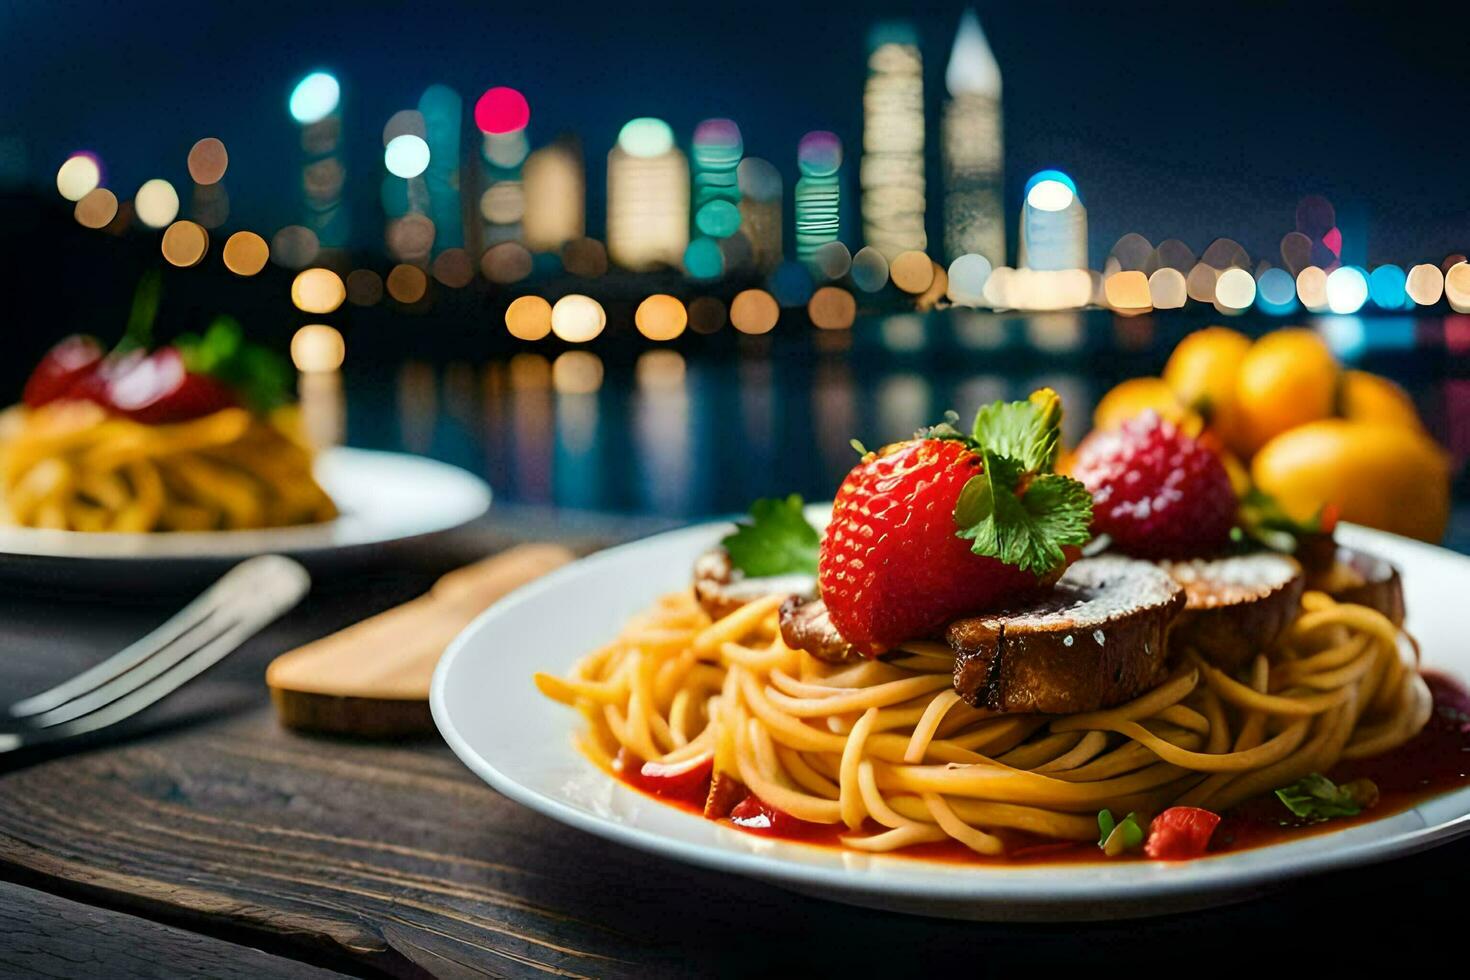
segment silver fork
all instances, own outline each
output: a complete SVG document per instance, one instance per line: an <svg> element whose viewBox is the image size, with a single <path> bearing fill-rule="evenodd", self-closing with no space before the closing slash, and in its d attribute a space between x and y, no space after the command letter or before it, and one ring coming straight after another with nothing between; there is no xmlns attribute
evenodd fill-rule
<svg viewBox="0 0 1470 980"><path fill-rule="evenodd" d="M310 588L310 576L300 564L284 556L268 555L248 559L229 571L181 611L141 639L93 667L52 688L0 710L0 753L76 737L121 722L160 700L223 659L268 624L296 605Z"/></svg>

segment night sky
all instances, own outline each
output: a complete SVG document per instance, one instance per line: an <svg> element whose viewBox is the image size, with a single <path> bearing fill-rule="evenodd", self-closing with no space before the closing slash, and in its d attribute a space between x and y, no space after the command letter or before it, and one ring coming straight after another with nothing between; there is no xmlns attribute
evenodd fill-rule
<svg viewBox="0 0 1470 980"><path fill-rule="evenodd" d="M0 182L32 184L54 195L54 169L73 149L97 150L121 198L155 175L186 185L185 154L202 135L220 136L230 149L231 225L269 233L295 219L297 149L284 101L294 80L312 68L327 67L343 79L349 195L359 244L377 241L382 124L434 82L450 83L470 100L492 83L518 86L531 100L533 144L574 129L585 142L589 168L589 232L601 232L603 156L626 118L662 115L685 140L698 119L728 114L742 124L747 152L774 160L792 181L796 140L809 128L833 128L849 146L843 237L856 243L856 152L860 139L866 32L876 20L907 12L922 33L932 152L949 48L962 3L863 2L816 7L787 2L580 5L447 2L404 5L326 0L296 4L10 3L0 5L4 99L0 101ZM1089 209L1093 266L1123 232L1182 238L1197 251L1222 234L1240 240L1255 257L1273 257L1302 194L1321 192L1337 204L1350 262L1435 260L1470 243L1470 60L1437 9L1400 4L1147 3L1069 4L1034 1L976 6L1006 78L1007 197L1013 210L1029 173L1053 165L1074 175ZM937 242L937 154L931 152L931 242Z"/></svg>

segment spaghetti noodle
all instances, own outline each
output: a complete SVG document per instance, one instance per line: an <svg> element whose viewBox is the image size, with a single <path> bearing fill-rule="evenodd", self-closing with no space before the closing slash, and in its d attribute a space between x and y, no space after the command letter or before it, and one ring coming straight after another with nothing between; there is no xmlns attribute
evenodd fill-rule
<svg viewBox="0 0 1470 980"><path fill-rule="evenodd" d="M181 423L149 425L111 414L91 402L68 400L33 408L17 407L0 415L0 524L77 531L145 532L244 529L311 523L336 517L335 506L313 477L311 450L289 437L285 426L233 407Z"/></svg>
<svg viewBox="0 0 1470 980"><path fill-rule="evenodd" d="M579 661L567 676L535 675L542 693L581 712L587 727L576 737L583 752L611 774L621 755L682 767L712 760L714 773L737 779L765 804L805 821L847 827L842 843L860 851L890 851L950 838L983 855L1003 854L1007 829L1073 842L1097 838L1096 812L1102 808L1151 814L1178 803L1222 811L1344 760L1381 754L1419 733L1431 714L1431 692L1417 671L1417 645L1379 612L1308 591L1297 618L1279 640L1234 677L1204 662L1192 649L1176 650L1174 672L1142 697L1105 710L1062 716L999 714L963 704L951 686L954 654L941 643L915 642L878 660L834 666L785 645L776 622L781 596L758 599L713 622L688 592L668 594L627 626L618 638Z"/></svg>

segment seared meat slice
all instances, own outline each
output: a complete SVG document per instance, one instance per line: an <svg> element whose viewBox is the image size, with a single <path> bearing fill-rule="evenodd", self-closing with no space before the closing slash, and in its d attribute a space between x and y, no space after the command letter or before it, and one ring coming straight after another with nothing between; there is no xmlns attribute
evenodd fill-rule
<svg viewBox="0 0 1470 980"><path fill-rule="evenodd" d="M1160 562L1160 566L1184 588L1188 605L1173 629L1172 640L1176 652L1190 647L1206 660L1227 671L1236 671L1267 649L1298 615L1306 577L1296 559L1276 552L1264 551L1219 559Z"/></svg>
<svg viewBox="0 0 1470 980"><path fill-rule="evenodd" d="M697 600L712 619L719 619L751 601L768 595L779 594L810 596L816 593L815 577L797 574L758 578L747 578L742 571L733 567L728 554L723 547L717 547L697 558L694 568L694 593Z"/></svg>
<svg viewBox="0 0 1470 980"><path fill-rule="evenodd" d="M1402 626L1406 614L1400 574L1393 564L1374 555L1346 547L1337 547L1335 554L1335 560L1321 571L1308 571L1305 587L1326 592L1338 601L1368 606L1382 613L1397 626Z"/></svg>
<svg viewBox="0 0 1470 980"><path fill-rule="evenodd" d="M1152 563L1107 556L1078 561L1061 577L1052 593L1027 606L954 621L945 632L947 641L956 654L954 685L961 698L972 706L1007 712L1076 713L1119 704L1143 693L1163 678L1169 628L1186 603L1182 588Z"/></svg>
<svg viewBox="0 0 1470 980"><path fill-rule="evenodd" d="M779 620L783 639L789 647L806 651L819 659L833 663L853 662L863 659L863 655L852 647L840 634L831 622L826 605L822 599L809 599L793 596L781 606Z"/></svg>

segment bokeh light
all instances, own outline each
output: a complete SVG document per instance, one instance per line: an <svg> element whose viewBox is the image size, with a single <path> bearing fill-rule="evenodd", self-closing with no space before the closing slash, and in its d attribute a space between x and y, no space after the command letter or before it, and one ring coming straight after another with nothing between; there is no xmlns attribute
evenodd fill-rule
<svg viewBox="0 0 1470 980"><path fill-rule="evenodd" d="M411 134L404 134L391 139L384 151L384 164L387 170L394 175L406 179L412 179L423 174L430 162L430 150L426 141L421 137Z"/></svg>
<svg viewBox="0 0 1470 980"><path fill-rule="evenodd" d="M674 339L683 333L688 322L688 313L683 303L675 297L667 294L655 294L644 299L635 312L635 324L640 333L649 340L666 341Z"/></svg>
<svg viewBox="0 0 1470 980"><path fill-rule="evenodd" d="M474 110L475 123L482 132L494 135L506 134L525 129L529 123L530 111L526 98L517 89L498 85L487 90L477 100Z"/></svg>
<svg viewBox="0 0 1470 980"><path fill-rule="evenodd" d="M600 303L591 297L580 294L569 294L556 301L551 312L551 328L558 338L571 343L587 342L597 337L603 330L606 324L606 314Z"/></svg>
<svg viewBox="0 0 1470 980"><path fill-rule="evenodd" d="M248 231L237 231L227 239L222 252L222 258L225 265L231 272L241 276L254 276L263 269L270 256L270 249L264 239L256 233Z"/></svg>
<svg viewBox="0 0 1470 980"><path fill-rule="evenodd" d="M510 303L506 310L504 318L507 330L515 338L526 341L535 341L543 339L552 331L552 305L540 296L528 295L519 297Z"/></svg>
<svg viewBox="0 0 1470 980"><path fill-rule="evenodd" d="M105 188L97 187L90 191L77 202L74 211L75 220L82 226L93 229L103 229L117 216L119 209L117 198L113 192Z"/></svg>
<svg viewBox="0 0 1470 980"><path fill-rule="evenodd" d="M382 278L377 272L367 269L354 269L347 277L345 285L348 301L356 306L365 307L372 306L381 301L384 291L384 284Z"/></svg>
<svg viewBox="0 0 1470 980"><path fill-rule="evenodd" d="M1326 310L1328 306L1327 284L1328 278L1326 271L1317 266L1308 266L1298 273L1296 280L1297 293L1302 305L1310 312L1320 312Z"/></svg>
<svg viewBox="0 0 1470 980"><path fill-rule="evenodd" d="M1406 291L1415 304L1422 306L1431 306L1437 304L1443 296L1444 288L1444 275L1439 267L1431 263L1420 263L1410 269L1406 282Z"/></svg>
<svg viewBox="0 0 1470 980"><path fill-rule="evenodd" d="M142 223L153 228L165 228L177 218L180 204L178 195L172 184L162 178L155 178L147 181L140 187L134 199L135 214Z"/></svg>
<svg viewBox="0 0 1470 980"><path fill-rule="evenodd" d="M880 291L886 286L889 276L889 264L883 253L873 246L864 246L854 256L850 273L854 284L861 290L871 293Z"/></svg>
<svg viewBox="0 0 1470 980"><path fill-rule="evenodd" d="M1327 305L1332 312L1340 314L1353 314L1359 311L1367 300L1369 292L1367 278L1361 270L1353 266L1340 266L1327 277L1326 286Z"/></svg>
<svg viewBox="0 0 1470 980"><path fill-rule="evenodd" d="M588 395L600 390L604 375L604 369L601 359L595 354L581 349L562 352L552 364L552 385L556 392L563 395Z"/></svg>
<svg viewBox="0 0 1470 980"><path fill-rule="evenodd" d="M699 280L711 280L719 278L724 272L724 257L717 241L709 237L701 237L691 240L685 250L683 262L686 274L691 278Z"/></svg>
<svg viewBox="0 0 1470 980"><path fill-rule="evenodd" d="M324 373L339 370L345 358L345 342L341 333L331 326L322 324L311 324L301 327L294 335L289 346L292 360L298 370L304 373Z"/></svg>
<svg viewBox="0 0 1470 980"><path fill-rule="evenodd" d="M1238 313L1247 309L1254 303L1256 296L1256 281L1248 270L1236 267L1224 269L1216 281L1215 302L1217 310L1229 313Z"/></svg>
<svg viewBox="0 0 1470 980"><path fill-rule="evenodd" d="M812 253L811 263L817 274L826 280L833 281L843 278L851 269L852 257L846 245L841 242L833 241L820 246Z"/></svg>
<svg viewBox="0 0 1470 980"><path fill-rule="evenodd" d="M315 261L320 251L320 242L315 232L308 228L298 225L292 225L281 229L271 240L270 257L275 263L286 268L301 269Z"/></svg>
<svg viewBox="0 0 1470 980"><path fill-rule="evenodd" d="M568 274L584 278L597 278L606 274L608 269L608 257L606 248L599 240L587 238L578 238L567 242L562 248L561 255L563 266Z"/></svg>
<svg viewBox="0 0 1470 980"><path fill-rule="evenodd" d="M294 305L302 311L317 314L331 313L340 307L346 298L346 287L340 277L333 271L323 268L309 268L299 273L293 281L291 288L291 298Z"/></svg>
<svg viewBox="0 0 1470 980"><path fill-rule="evenodd" d="M1257 282L1256 306L1264 312L1273 315L1286 315L1296 310L1298 306L1296 282L1291 273L1286 269L1274 267L1264 271Z"/></svg>
<svg viewBox="0 0 1470 980"><path fill-rule="evenodd" d="M840 138L834 132L818 130L806 133L800 140L798 146L798 167L805 176L831 176L837 172L842 162L842 146Z"/></svg>
<svg viewBox="0 0 1470 980"><path fill-rule="evenodd" d="M1133 270L1115 272L1105 280L1104 293L1107 305L1115 310L1127 311L1146 310L1152 306L1152 301L1148 278L1142 271Z"/></svg>
<svg viewBox="0 0 1470 980"><path fill-rule="evenodd" d="M726 238L738 231L741 223L741 215L737 205L727 200L712 200L702 205L695 214L695 227L704 235L716 238Z"/></svg>
<svg viewBox="0 0 1470 980"><path fill-rule="evenodd" d="M895 286L906 293L919 294L927 290L933 282L934 274L934 263L924 252L917 250L910 250L897 255L891 264L889 272Z"/></svg>
<svg viewBox="0 0 1470 980"><path fill-rule="evenodd" d="M291 93L288 104L289 112L298 123L309 125L323 120L337 109L340 99L340 85L333 75L324 71L317 71L309 74L299 81Z"/></svg>
<svg viewBox="0 0 1470 980"><path fill-rule="evenodd" d="M992 272L991 262L981 254L969 253L956 258L949 267L947 296L950 300L958 305L974 307L984 305L984 287Z"/></svg>
<svg viewBox="0 0 1470 980"><path fill-rule="evenodd" d="M1470 313L1470 263L1460 261L1451 267L1445 274L1444 290L1445 296L1451 307L1456 313Z"/></svg>
<svg viewBox="0 0 1470 980"><path fill-rule="evenodd" d="M99 186L101 179L101 170L96 157L89 153L75 153L66 159L57 171L56 184L59 192L66 200L78 202Z"/></svg>
<svg viewBox="0 0 1470 980"><path fill-rule="evenodd" d="M823 286L815 291L808 304L808 314L813 324L820 329L837 330L850 328L854 322L856 311L856 304L853 295L846 290L836 286Z"/></svg>
<svg viewBox="0 0 1470 980"><path fill-rule="evenodd" d="M529 251L518 242L503 242L487 250L481 257L481 271L487 280L500 284L510 284L521 281L530 275L534 266L534 261Z"/></svg>
<svg viewBox="0 0 1470 980"><path fill-rule="evenodd" d="M645 158L661 156L674 147L673 131L663 120L650 117L641 117L631 120L622 127L617 140L618 146L623 152L631 156Z"/></svg>
<svg viewBox="0 0 1470 980"><path fill-rule="evenodd" d="M414 265L400 264L391 269L386 280L386 288L390 296L399 303L407 305L416 303L424 298L428 285L427 277L423 270Z"/></svg>
<svg viewBox="0 0 1470 980"><path fill-rule="evenodd" d="M1408 302L1406 290L1407 277L1403 269L1395 264L1383 264L1373 269L1369 276L1369 295L1375 305L1384 310L1402 310Z"/></svg>
<svg viewBox="0 0 1470 980"><path fill-rule="evenodd" d="M187 159L187 166L192 180L198 185L210 185L218 183L223 177L228 167L228 152L223 142L217 138L207 137L196 142L190 150Z"/></svg>
<svg viewBox="0 0 1470 980"><path fill-rule="evenodd" d="M776 326L780 315L780 307L774 296L762 289L753 288L744 290L736 295L731 304L729 313L731 322L735 329L741 333L749 335L759 335L768 333Z"/></svg>
<svg viewBox="0 0 1470 980"><path fill-rule="evenodd" d="M779 265L769 281L769 289L781 307L791 307L804 306L812 295L814 286L810 272L804 263L788 260Z"/></svg>
<svg viewBox="0 0 1470 980"><path fill-rule="evenodd" d="M636 385L641 389L650 390L677 390L685 383L686 364L682 355L672 350L649 350L640 355L635 365L634 373Z"/></svg>
<svg viewBox="0 0 1470 980"><path fill-rule="evenodd" d="M427 139L427 123L423 113L416 109L403 109L394 113L385 124L383 132L383 143L385 147L400 135L415 135L421 138Z"/></svg>
<svg viewBox="0 0 1470 980"><path fill-rule="evenodd" d="M1165 310L1182 308L1188 299L1187 283L1185 274L1173 266L1165 265L1156 269L1148 278L1148 285L1151 303L1155 308Z"/></svg>
<svg viewBox="0 0 1470 980"><path fill-rule="evenodd" d="M717 333L726 323L726 306L717 296L701 296L694 299L688 306L689 329L698 334L707 335Z"/></svg>
<svg viewBox="0 0 1470 980"><path fill-rule="evenodd" d="M202 261L208 251L209 237L207 231L200 225L192 221L181 220L173 223L165 230L161 243L161 251L166 261L177 267L192 267Z"/></svg>
<svg viewBox="0 0 1470 980"><path fill-rule="evenodd" d="M1043 170L1033 175L1026 183L1024 197L1027 205L1038 210L1054 212L1064 210L1070 206L1077 195L1077 188L1072 178L1058 170Z"/></svg>
<svg viewBox="0 0 1470 980"><path fill-rule="evenodd" d="M467 252L461 248L448 248L433 260L432 273L435 279L442 284L451 288L462 288L467 286L474 280L475 264Z"/></svg>

